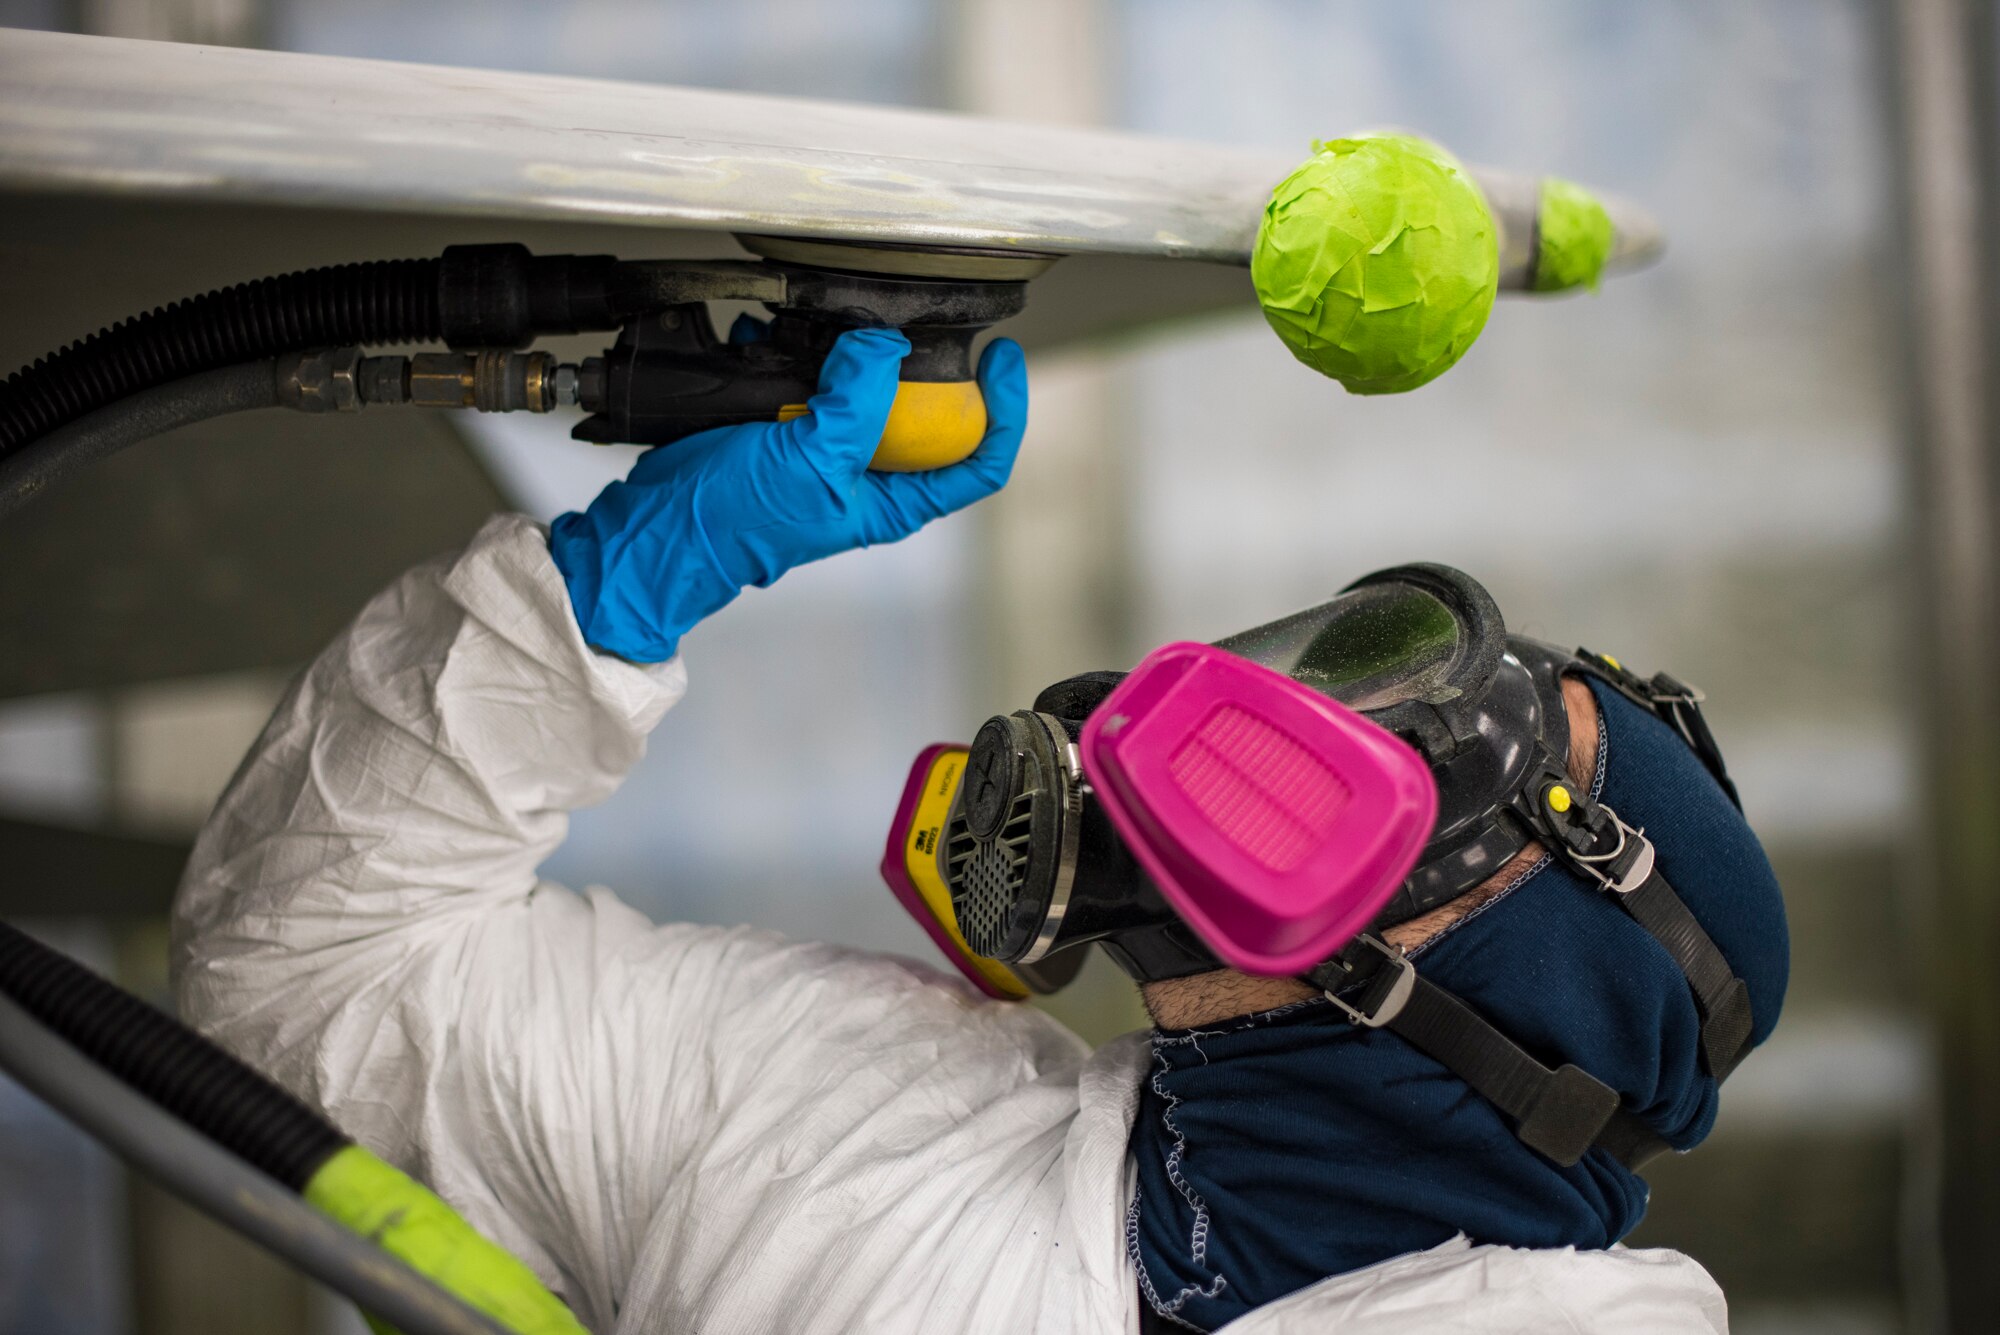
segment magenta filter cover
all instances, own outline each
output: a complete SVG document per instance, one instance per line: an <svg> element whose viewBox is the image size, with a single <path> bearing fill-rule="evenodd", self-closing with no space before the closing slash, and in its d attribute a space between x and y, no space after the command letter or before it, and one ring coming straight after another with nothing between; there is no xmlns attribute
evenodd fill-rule
<svg viewBox="0 0 2000 1335"><path fill-rule="evenodd" d="M1154 651L1091 713L1080 738L1081 763L1113 824L1171 904L1225 963L1250 974L1300 974L1331 956L1367 926L1415 865L1436 821L1437 793L1428 768L1415 750L1353 710L1268 668L1214 646L1177 642Z"/></svg>

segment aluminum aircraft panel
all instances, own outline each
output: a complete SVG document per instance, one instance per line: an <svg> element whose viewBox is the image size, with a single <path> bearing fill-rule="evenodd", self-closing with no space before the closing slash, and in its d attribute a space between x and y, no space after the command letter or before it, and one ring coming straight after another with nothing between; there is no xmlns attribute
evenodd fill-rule
<svg viewBox="0 0 2000 1335"><path fill-rule="evenodd" d="M102 194L475 218L608 223L712 233L753 233L1247 265L1264 199L1296 162L1272 154L1123 133L1000 122L950 114L564 77L18 31L0 32L0 190ZM1474 168L1503 222L1503 271L1522 271L1530 229L1508 220L1534 201L1534 177ZM1615 206L1623 251L1636 260L1656 244L1649 222L1623 204ZM1190 295L1207 305L1210 287L1197 281ZM716 235L718 254L735 249Z"/></svg>
<svg viewBox="0 0 2000 1335"><path fill-rule="evenodd" d="M463 215L622 221L677 227L1245 262L1263 194L1292 164L1254 154L1119 134L986 122L954 115L604 81L343 58L15 31L0 33L0 184Z"/></svg>

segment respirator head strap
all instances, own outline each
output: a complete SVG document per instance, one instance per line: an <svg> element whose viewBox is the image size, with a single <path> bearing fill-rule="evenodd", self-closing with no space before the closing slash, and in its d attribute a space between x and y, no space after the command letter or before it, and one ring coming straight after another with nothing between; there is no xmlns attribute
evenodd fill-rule
<svg viewBox="0 0 2000 1335"><path fill-rule="evenodd" d="M1548 845L1568 866L1595 882L1669 953L1693 990L1702 1018L1702 1053L1706 1071L1718 1081L1725 1079L1749 1048L1753 1021L1748 988L1660 869L1655 848L1644 832L1625 823L1612 808L1553 780L1544 780L1531 817L1547 837Z"/></svg>
<svg viewBox="0 0 2000 1335"><path fill-rule="evenodd" d="M1386 1028L1441 1064L1511 1119L1522 1142L1564 1168L1577 1163L1590 1148L1603 1148L1633 1171L1669 1148L1663 1138L1621 1105L1618 1091L1571 1063L1551 1069L1518 1045L1452 992L1422 977L1411 960L1373 934L1364 934L1339 954L1302 976L1359 1027Z"/></svg>
<svg viewBox="0 0 2000 1335"><path fill-rule="evenodd" d="M1733 804L1741 811L1741 800L1701 707L1706 693L1662 670L1650 678L1642 677L1615 658L1579 647L1576 652L1576 668L1602 681L1667 723L1691 748Z"/></svg>

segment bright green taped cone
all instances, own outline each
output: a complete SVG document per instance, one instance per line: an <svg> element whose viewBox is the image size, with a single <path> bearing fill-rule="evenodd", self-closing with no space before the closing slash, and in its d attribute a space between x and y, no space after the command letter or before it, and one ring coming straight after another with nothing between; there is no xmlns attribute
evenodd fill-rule
<svg viewBox="0 0 2000 1335"><path fill-rule="evenodd" d="M1545 178L1541 184L1538 222L1539 236L1533 289L1541 293L1585 287L1595 291L1611 255L1615 238L1614 224L1604 206L1584 188L1558 178Z"/></svg>
<svg viewBox="0 0 2000 1335"><path fill-rule="evenodd" d="M1252 261L1252 279L1268 321L1298 359L1360 394L1404 392L1430 382L1463 356L1485 325L1498 285L1498 231L1477 186L1450 155L1435 145L1407 135L1331 140L1275 188L1265 212Z"/></svg>

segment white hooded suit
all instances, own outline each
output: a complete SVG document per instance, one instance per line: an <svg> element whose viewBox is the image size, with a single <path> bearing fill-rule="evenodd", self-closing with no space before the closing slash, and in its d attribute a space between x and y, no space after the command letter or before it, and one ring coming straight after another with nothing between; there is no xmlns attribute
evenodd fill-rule
<svg viewBox="0 0 2000 1335"><path fill-rule="evenodd" d="M1134 1034L1093 1052L1039 1011L981 999L959 981L921 965L742 930L650 922L602 888L576 894L535 874L566 833L568 811L606 798L642 753L649 730L686 690L682 661L640 667L587 648L538 525L506 515L491 520L466 551L413 570L372 602L290 691L204 829L175 907L175 978L183 1017L326 1113L349 1134L422 1180L527 1262L595 1332L1126 1332L1138 1329L1138 1291L1126 1253L1127 1143L1149 1047ZM1524 1251L1458 1241L1319 1283L1232 1323L1232 1335L1296 1332L1727 1332L1723 1296L1695 1261L1668 1251Z"/></svg>

